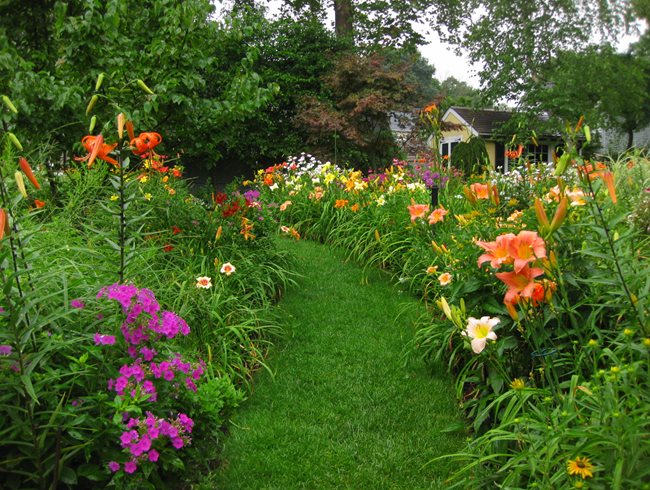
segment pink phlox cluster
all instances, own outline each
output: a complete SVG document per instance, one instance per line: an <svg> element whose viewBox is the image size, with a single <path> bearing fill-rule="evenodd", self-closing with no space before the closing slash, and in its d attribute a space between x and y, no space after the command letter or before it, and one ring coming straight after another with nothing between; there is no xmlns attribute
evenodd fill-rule
<svg viewBox="0 0 650 490"><path fill-rule="evenodd" d="M153 446L156 440L159 448L163 442L163 438L167 438L172 446L177 450L191 443L190 435L195 422L185 414L179 413L176 419L169 421L163 418L159 418L147 411L145 419L129 418L125 430L120 437L121 447L129 453L130 460L124 463L123 467L125 472L130 474L136 471L138 464L148 460L152 462L157 462L160 454ZM121 464L112 460L108 465L109 470L113 472L119 471Z"/></svg>

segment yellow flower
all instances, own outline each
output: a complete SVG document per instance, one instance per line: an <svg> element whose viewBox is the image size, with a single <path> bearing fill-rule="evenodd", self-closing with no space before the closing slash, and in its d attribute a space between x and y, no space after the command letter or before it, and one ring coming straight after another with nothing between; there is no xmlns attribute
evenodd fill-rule
<svg viewBox="0 0 650 490"><path fill-rule="evenodd" d="M633 331L632 329L626 328L625 330L624 328L623 334L628 337L632 336L634 332Z"/></svg>
<svg viewBox="0 0 650 490"><path fill-rule="evenodd" d="M569 460L567 464L567 470L570 475L578 475L585 479L589 477L593 477L593 465L588 457L576 457L576 460Z"/></svg>
<svg viewBox="0 0 650 490"><path fill-rule="evenodd" d="M594 339L590 339L587 345L590 347L594 347L598 345L598 341Z"/></svg>
<svg viewBox="0 0 650 490"><path fill-rule="evenodd" d="M436 266L429 266L426 270L427 274L435 274L433 273L437 272L438 267Z"/></svg>
<svg viewBox="0 0 650 490"><path fill-rule="evenodd" d="M119 198L119 196L115 194L114 194L110 196L110 200L113 201L117 201Z"/></svg>
<svg viewBox="0 0 650 490"><path fill-rule="evenodd" d="M144 195L144 199L148 201L150 201L152 198L152 194L150 193L145 193Z"/></svg>
<svg viewBox="0 0 650 490"><path fill-rule="evenodd" d="M138 180L142 183L144 183L148 181L148 176L144 175L143 175L138 178Z"/></svg>
<svg viewBox="0 0 650 490"><path fill-rule="evenodd" d="M162 182L165 183L169 180L169 177L168 176L164 176L162 179Z"/></svg>
<svg viewBox="0 0 650 490"><path fill-rule="evenodd" d="M643 341L643 345L647 347L650 347L650 338L644 338Z"/></svg>
<svg viewBox="0 0 650 490"><path fill-rule="evenodd" d="M520 378L516 378L509 384L510 388L516 391L520 391L524 389L525 387L525 383L524 379Z"/></svg>

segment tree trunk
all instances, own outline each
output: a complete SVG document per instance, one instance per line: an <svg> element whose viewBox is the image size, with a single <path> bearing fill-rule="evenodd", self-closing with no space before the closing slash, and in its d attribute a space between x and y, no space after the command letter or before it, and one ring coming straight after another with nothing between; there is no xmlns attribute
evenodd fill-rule
<svg viewBox="0 0 650 490"><path fill-rule="evenodd" d="M338 38L351 38L353 33L352 16L352 0L334 0L335 20L335 33Z"/></svg>

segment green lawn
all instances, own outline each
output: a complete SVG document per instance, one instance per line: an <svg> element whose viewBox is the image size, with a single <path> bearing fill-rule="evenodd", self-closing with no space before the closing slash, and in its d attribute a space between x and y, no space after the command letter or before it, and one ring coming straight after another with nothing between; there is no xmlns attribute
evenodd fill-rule
<svg viewBox="0 0 650 490"><path fill-rule="evenodd" d="M461 415L455 404L450 381L445 375L433 375L419 364L404 366L405 345L412 336L411 317L419 312L417 301L401 291L377 271L364 279L361 269L327 247L307 241L293 242L284 240L279 243L298 256L298 272L303 276L278 305L291 336L275 349L269 361L276 377L263 372L257 376L251 398L235 415L225 444L222 469L209 477L213 489L291 489L296 488L405 489L444 488L443 479L449 469L445 460L425 466L431 459L443 454L460 450L465 437L463 433L442 431L460 422Z"/></svg>

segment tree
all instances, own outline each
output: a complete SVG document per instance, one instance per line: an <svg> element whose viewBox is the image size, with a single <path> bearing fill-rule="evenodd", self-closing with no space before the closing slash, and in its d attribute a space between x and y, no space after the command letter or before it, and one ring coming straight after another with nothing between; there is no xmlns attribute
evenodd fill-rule
<svg viewBox="0 0 650 490"><path fill-rule="evenodd" d="M268 103L278 89L274 84L262 85L260 77L251 69L258 52L240 41L254 26L243 25L235 19L218 22L211 19L213 7L209 0L138 0L109 0L102 2L92 0L46 1L38 2L39 8L21 10L22 0L8 0L0 5L0 46L5 45L10 56L0 56L0 63L9 68L0 75L0 92L11 96L21 111L14 130L27 140L41 141L48 132L55 135L59 153L66 151L87 131L89 119L85 110L99 74L104 74L104 83L96 92L99 98L94 110L99 122L96 131L110 128L117 112L125 112L140 130L157 130L165 136L165 151L171 154L186 152L189 163L203 167L213 167L235 136L230 131L236 121L240 121ZM144 79L154 94L145 94L135 82ZM44 24L32 34L30 26ZM22 16L14 19L14 12L20 12Z"/></svg>
<svg viewBox="0 0 650 490"><path fill-rule="evenodd" d="M319 96L308 96L303 99L303 103L296 117L297 124L306 128L309 134L308 143L312 145L319 155L334 160L352 161L356 166L381 165L395 155L397 150L389 124L388 113L395 111L404 111L412 108L414 101L421 100L415 84L408 83L407 78L411 64L395 53L362 55L347 52L340 55L333 65L332 70L323 78L327 92Z"/></svg>

